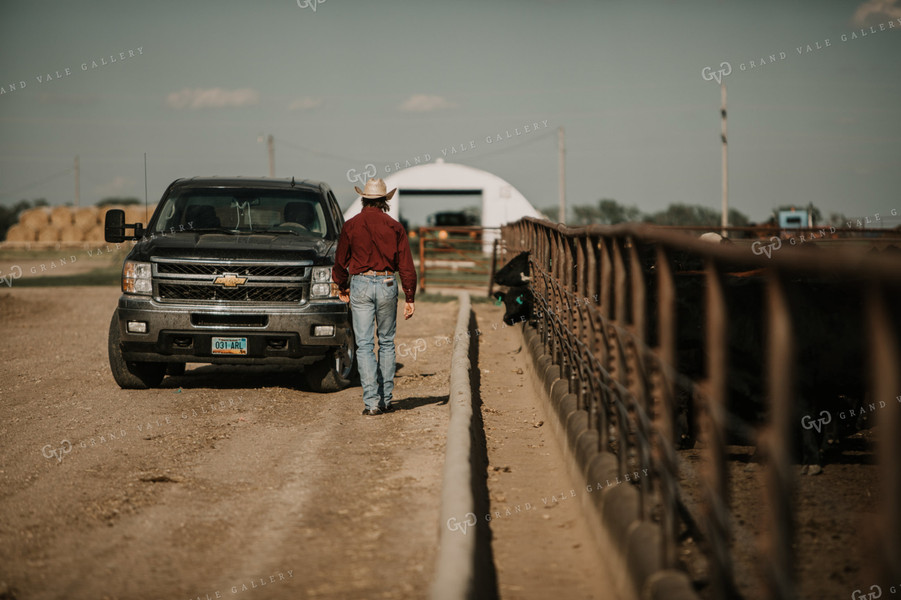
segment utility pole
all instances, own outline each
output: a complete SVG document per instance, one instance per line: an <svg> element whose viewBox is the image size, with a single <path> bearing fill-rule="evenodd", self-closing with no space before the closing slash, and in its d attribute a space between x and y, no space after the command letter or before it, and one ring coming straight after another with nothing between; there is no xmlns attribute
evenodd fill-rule
<svg viewBox="0 0 901 600"><path fill-rule="evenodd" d="M269 177L274 179L275 175L275 157L274 140L273 135L269 134L267 142L268 147L269 163Z"/></svg>
<svg viewBox="0 0 901 600"><path fill-rule="evenodd" d="M726 100L727 96L725 84L721 83L721 106L722 128L721 139L722 137L722 208L721 225L722 229L721 234L723 237L727 237L727 233L725 229L728 225L728 209L729 205L728 198L728 168L727 145L727 119Z"/></svg>
<svg viewBox="0 0 901 600"><path fill-rule="evenodd" d="M75 184L75 195L74 206L79 208L80 202L80 163L79 158L76 154L74 162Z"/></svg>
<svg viewBox="0 0 901 600"><path fill-rule="evenodd" d="M565 223L566 208L565 195L565 140L564 129L561 125L558 129L558 163L559 179L558 183L559 203L558 222Z"/></svg>

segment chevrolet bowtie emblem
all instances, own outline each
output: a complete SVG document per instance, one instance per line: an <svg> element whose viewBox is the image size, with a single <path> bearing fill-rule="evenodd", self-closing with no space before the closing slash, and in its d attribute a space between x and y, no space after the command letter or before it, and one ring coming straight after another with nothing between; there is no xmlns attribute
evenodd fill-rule
<svg viewBox="0 0 901 600"><path fill-rule="evenodd" d="M236 274L230 273L224 273L224 274L216 278L213 283L216 284L220 284L226 287L235 287L242 285L246 282L246 277L240 277Z"/></svg>

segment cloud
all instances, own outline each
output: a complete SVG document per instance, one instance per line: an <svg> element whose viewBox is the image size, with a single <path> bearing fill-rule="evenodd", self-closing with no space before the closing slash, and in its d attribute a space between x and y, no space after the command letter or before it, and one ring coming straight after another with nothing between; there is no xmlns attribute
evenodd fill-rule
<svg viewBox="0 0 901 600"><path fill-rule="evenodd" d="M440 96L421 94L415 94L407 99L399 106L399 110L406 112L430 112L447 109L455 108L457 105Z"/></svg>
<svg viewBox="0 0 901 600"><path fill-rule="evenodd" d="M258 92L248 88L232 90L226 90L219 88L204 89L200 88L192 89L186 88L180 91L170 93L166 99L166 105L175 109L192 109L238 107L252 106L258 104L260 96Z"/></svg>
<svg viewBox="0 0 901 600"><path fill-rule="evenodd" d="M288 110L308 110L316 108L323 104L323 98L303 97L295 100L289 105Z"/></svg>
<svg viewBox="0 0 901 600"><path fill-rule="evenodd" d="M95 186L93 192L98 198L102 199L108 197L120 197L126 195L126 193L134 193L134 182L129 178L121 176L117 176L111 181L101 185Z"/></svg>
<svg viewBox="0 0 901 600"><path fill-rule="evenodd" d="M853 24L861 27L874 24L887 19L892 19L901 18L901 6L898 5L899 0L868 0L858 7L852 19Z"/></svg>

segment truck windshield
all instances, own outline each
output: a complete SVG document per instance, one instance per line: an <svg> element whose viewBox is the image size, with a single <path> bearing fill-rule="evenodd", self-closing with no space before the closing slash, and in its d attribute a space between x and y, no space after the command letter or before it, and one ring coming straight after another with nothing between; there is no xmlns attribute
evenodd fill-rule
<svg viewBox="0 0 901 600"><path fill-rule="evenodd" d="M326 238L331 236L319 193L306 190L255 190L244 188L191 188L178 191L167 197L152 228L152 232L194 231L205 233L223 231L234 234L269 233L286 233L309 237Z"/></svg>

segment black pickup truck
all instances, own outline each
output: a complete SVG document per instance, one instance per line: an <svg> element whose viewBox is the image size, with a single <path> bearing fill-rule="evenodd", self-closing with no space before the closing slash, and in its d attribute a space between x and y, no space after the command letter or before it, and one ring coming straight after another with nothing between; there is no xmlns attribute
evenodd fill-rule
<svg viewBox="0 0 901 600"><path fill-rule="evenodd" d="M313 391L334 392L348 385L355 374L355 347L349 307L339 299L331 274L343 216L328 184L312 180L229 178L212 177L175 180L166 190L146 228L140 223L126 224L122 210L109 210L104 223L107 242L137 241L123 264L122 293L110 324L108 350L112 374L121 388L138 389L158 386L166 374L183 375L188 362L246 365L298 365Z"/></svg>

